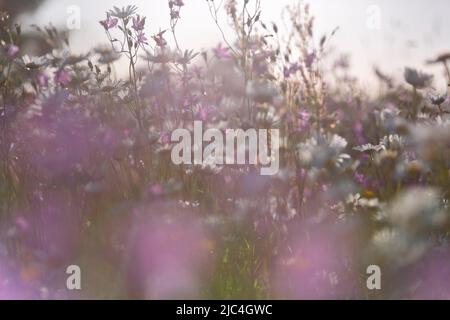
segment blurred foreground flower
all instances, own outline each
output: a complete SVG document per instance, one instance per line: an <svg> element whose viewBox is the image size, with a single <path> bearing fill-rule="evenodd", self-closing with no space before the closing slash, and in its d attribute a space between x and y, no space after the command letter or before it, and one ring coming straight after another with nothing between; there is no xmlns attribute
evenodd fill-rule
<svg viewBox="0 0 450 320"><path fill-rule="evenodd" d="M405 81L416 89L422 89L427 87L430 86L432 81L433 77L432 75L426 74L416 70L417 69L407 68L409 67L405 68L404 75Z"/></svg>
<svg viewBox="0 0 450 320"><path fill-rule="evenodd" d="M440 192L434 188L425 188L415 187L403 192L397 196L385 210L387 222L391 225L375 233L372 241L376 254L386 265L390 269L400 268L414 263L423 256L432 244L429 234L443 229L449 221L449 213L446 212L440 199Z"/></svg>
<svg viewBox="0 0 450 320"><path fill-rule="evenodd" d="M68 71L67 71L63 69L58 71L55 74L55 83L57 83L63 86L67 86L70 82L71 81L71 77Z"/></svg>
<svg viewBox="0 0 450 320"><path fill-rule="evenodd" d="M275 283L277 292L282 298L299 299L339 299L350 298L356 294L357 290L357 284L355 274L356 270L352 270L352 257L351 242L344 238L339 227L335 225L330 228L319 227L308 228L310 231L303 230L303 232L293 244L290 250L287 250L277 261L275 276Z"/></svg>
<svg viewBox="0 0 450 320"><path fill-rule="evenodd" d="M327 167L339 167L346 161L350 159L349 155L343 152L348 144L345 138L335 134L333 135L323 136L321 135L317 138L313 137L302 143L298 144L297 149L297 154L300 162L303 166L320 168Z"/></svg>
<svg viewBox="0 0 450 320"><path fill-rule="evenodd" d="M202 284L208 274L206 272L211 266L211 252L213 248L213 243L201 226L191 217L182 217L168 214L164 215L159 209L167 210L158 205L148 210L159 214L154 216L145 210L150 215L137 222L136 228L130 240L129 255L127 259L128 288L132 296L150 299L157 299L192 298L199 297Z"/></svg>
<svg viewBox="0 0 450 320"><path fill-rule="evenodd" d="M406 269L400 277L401 281L396 283L398 287L393 289L396 294L393 298L408 299L431 300L450 300L450 288L447 283L450 283L450 251L448 245L442 245L431 250L416 264L410 268Z"/></svg>
<svg viewBox="0 0 450 320"><path fill-rule="evenodd" d="M19 47L15 46L16 45L12 45L8 48L7 52L7 56L10 58L13 58L18 54L20 50Z"/></svg>
<svg viewBox="0 0 450 320"><path fill-rule="evenodd" d="M230 58L231 56L231 55L228 48L222 46L222 43L219 43L219 44L217 47L213 48L213 52L216 58L220 60L226 60Z"/></svg>

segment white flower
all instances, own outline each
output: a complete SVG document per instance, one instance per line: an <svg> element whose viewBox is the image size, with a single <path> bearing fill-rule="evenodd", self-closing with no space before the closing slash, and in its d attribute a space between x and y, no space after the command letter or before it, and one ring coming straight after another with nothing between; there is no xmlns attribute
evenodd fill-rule
<svg viewBox="0 0 450 320"><path fill-rule="evenodd" d="M387 264L391 267L396 268L403 267L416 261L426 252L430 245L430 242L426 239L418 239L413 237L408 233L398 229L389 228L385 228L375 233L372 239L372 245L377 255L385 259Z"/></svg>
<svg viewBox="0 0 450 320"><path fill-rule="evenodd" d="M361 152L374 152L372 151L378 152L386 149L387 148L383 145L373 145L369 143L361 146L354 147L353 150Z"/></svg>
<svg viewBox="0 0 450 320"><path fill-rule="evenodd" d="M398 135L399 134L396 134L392 135L384 136L380 144L381 145L385 147L385 149L396 150L400 150L404 148L405 143L404 138Z"/></svg>
<svg viewBox="0 0 450 320"><path fill-rule="evenodd" d="M348 143L345 138L342 137L338 135L334 134L331 139L329 146L338 152L340 152L345 149L348 144Z"/></svg>
<svg viewBox="0 0 450 320"><path fill-rule="evenodd" d="M321 136L317 139L313 137L298 145L297 148L297 155L302 165L307 166L312 166L317 168L321 168L333 163L336 167L340 167L345 161L350 159L349 155L342 152L348 144L344 138L335 134L332 136Z"/></svg>
<svg viewBox="0 0 450 320"><path fill-rule="evenodd" d="M360 194L359 193L355 194L356 195L351 194L347 197L346 202L347 204L351 204L355 207L356 207L376 208L380 207L380 203L378 199L379 198L373 198L369 199L367 198L362 198Z"/></svg>
<svg viewBox="0 0 450 320"><path fill-rule="evenodd" d="M138 8L136 6L132 5L127 5L129 6L120 8L116 6L112 7L114 8L108 12L110 16L115 17L120 19L124 19L132 15L136 12Z"/></svg>
<svg viewBox="0 0 450 320"><path fill-rule="evenodd" d="M425 188L420 188L416 187L402 193L396 197L388 209L389 219L394 225L411 231L415 231L423 229L437 228L443 225L448 218L447 215L440 206L441 202L440 201L441 197L439 191L431 187Z"/></svg>

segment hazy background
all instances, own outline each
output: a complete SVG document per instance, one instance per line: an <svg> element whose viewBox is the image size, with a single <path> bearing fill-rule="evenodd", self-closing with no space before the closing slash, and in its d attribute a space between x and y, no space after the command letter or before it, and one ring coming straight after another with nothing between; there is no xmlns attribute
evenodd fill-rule
<svg viewBox="0 0 450 320"><path fill-rule="evenodd" d="M359 77L365 86L369 86L373 81L372 68L375 63L384 71L400 77L405 66L413 66L436 74L435 86L439 89L445 87L440 68L427 66L424 61L450 49L450 20L448 16L450 12L450 2L446 0L427 1L423 0L371 0L310 0L311 10L316 17L316 32L319 37L322 33L331 32L336 26L341 27L332 43L338 52L351 54L351 58L353 74ZM139 13L148 17L146 31L150 35L169 26L169 12L167 0L144 0L134 1L126 0L104 1L80 0L48 0L33 13L24 15L19 18L24 27L34 23L42 25L52 22L56 26L66 28L67 8L73 4L81 8L81 29L73 32L71 41L74 51L82 52L106 40L103 29L97 22L105 17L105 12L113 6L124 6L132 3L139 7ZM220 33L215 27L209 15L208 7L205 0L184 0L186 6L182 8L178 31L181 47L199 49L215 45L221 41ZM262 18L264 22L280 21L283 8L296 0L262 0ZM367 10L372 6L378 6L380 14L380 28L370 28L368 24L370 17ZM223 13L223 25L227 25Z"/></svg>

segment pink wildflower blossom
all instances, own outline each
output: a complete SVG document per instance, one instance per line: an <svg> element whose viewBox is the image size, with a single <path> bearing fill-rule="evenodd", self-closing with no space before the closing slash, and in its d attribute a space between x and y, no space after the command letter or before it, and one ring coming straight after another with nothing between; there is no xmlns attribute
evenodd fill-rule
<svg viewBox="0 0 450 320"><path fill-rule="evenodd" d="M100 24L106 29L104 30L108 30L115 27L118 23L118 19L116 18L112 18L108 13L107 15L107 19L102 21L100 21Z"/></svg>
<svg viewBox="0 0 450 320"><path fill-rule="evenodd" d="M216 58L220 60L226 60L230 58L231 56L228 48L222 46L222 43L218 43L220 44L215 48L213 48L213 52Z"/></svg>

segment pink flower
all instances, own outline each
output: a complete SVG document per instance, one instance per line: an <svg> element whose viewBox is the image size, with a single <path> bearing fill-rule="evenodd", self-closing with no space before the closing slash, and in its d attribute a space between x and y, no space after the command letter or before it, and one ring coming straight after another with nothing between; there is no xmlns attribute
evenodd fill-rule
<svg viewBox="0 0 450 320"><path fill-rule="evenodd" d="M112 18L108 13L107 15L107 19L102 21L100 21L100 24L106 29L104 30L108 30L115 27L118 23L118 19L116 18Z"/></svg>
<svg viewBox="0 0 450 320"><path fill-rule="evenodd" d="M357 121L354 125L353 130L359 144L363 144L367 141L366 140L364 136L364 127L361 121Z"/></svg>
<svg viewBox="0 0 450 320"><path fill-rule="evenodd" d="M224 182L227 184L230 184L233 180L233 179L230 175L226 175L224 178Z"/></svg>
<svg viewBox="0 0 450 320"><path fill-rule="evenodd" d="M173 6L177 6L179 7L184 6L184 4L183 0L172 0L171 2Z"/></svg>
<svg viewBox="0 0 450 320"><path fill-rule="evenodd" d="M161 142L162 144L167 145L171 143L171 133L169 132L163 132L163 134L162 132L160 136Z"/></svg>
<svg viewBox="0 0 450 320"><path fill-rule="evenodd" d="M36 75L38 85L41 87L46 87L48 84L49 77L44 73L41 72Z"/></svg>
<svg viewBox="0 0 450 320"><path fill-rule="evenodd" d="M449 266L450 256L448 247L442 245L432 249L421 259L416 263L407 269L407 272L401 273L400 278L401 280L399 288L402 294L401 299L428 300L448 300L450 297L450 290L447 284L450 278L450 264ZM412 287L417 288L416 290L411 290Z"/></svg>
<svg viewBox="0 0 450 320"><path fill-rule="evenodd" d="M351 267L345 263L352 260L353 247L347 232L341 227L330 225L314 226L310 225L307 230L311 234L307 237L297 236L293 241L289 249L281 253L276 260L274 271L274 289L283 299L304 299L308 300L315 299L335 299L356 296L358 291L356 279Z"/></svg>
<svg viewBox="0 0 450 320"><path fill-rule="evenodd" d="M207 106L203 106L201 107L200 107L197 114L200 120L205 121L207 121L209 117L211 108Z"/></svg>
<svg viewBox="0 0 450 320"><path fill-rule="evenodd" d="M16 45L12 45L8 48L7 52L7 56L10 58L14 58L17 54L19 51L19 47L15 46Z"/></svg>
<svg viewBox="0 0 450 320"><path fill-rule="evenodd" d="M22 230L24 231L28 230L29 226L30 226L27 220L22 216L18 216L15 220L16 225Z"/></svg>
<svg viewBox="0 0 450 320"><path fill-rule="evenodd" d="M305 121L309 121L311 117L311 114L309 112L305 111L300 111L298 114L300 119Z"/></svg>
<svg viewBox="0 0 450 320"><path fill-rule="evenodd" d="M46 237L41 237L37 236L32 232L27 233L27 237L24 239L26 244L43 248L42 255L42 259L49 261L63 261L70 258L73 253L80 238L80 217L76 215L76 208L70 203L77 200L58 193L48 193L43 196L44 200L35 205L26 215L30 217L26 224L31 228L36 228L44 233Z"/></svg>
<svg viewBox="0 0 450 320"><path fill-rule="evenodd" d="M137 42L140 44L148 44L148 40L143 32L140 32L137 37Z"/></svg>
<svg viewBox="0 0 450 320"><path fill-rule="evenodd" d="M141 18L138 14L137 17L133 17L133 24L132 28L136 31L138 32L143 30L144 29L146 17Z"/></svg>
<svg viewBox="0 0 450 320"><path fill-rule="evenodd" d="M165 30L160 32L156 35L151 37L153 38L153 39L159 47L164 48L167 44L166 40L163 37L163 36L166 31L167 30Z"/></svg>
<svg viewBox="0 0 450 320"><path fill-rule="evenodd" d="M365 187L369 186L368 185L367 181L364 175L365 174L361 174L356 172L354 175L354 178L357 182Z"/></svg>
<svg viewBox="0 0 450 320"><path fill-rule="evenodd" d="M170 15L170 16L172 20L179 19L180 17L179 11L173 10L171 10Z"/></svg>
<svg viewBox="0 0 450 320"><path fill-rule="evenodd" d="M305 59L305 64L306 68L310 68L314 62L316 58L316 54L314 52L312 53L307 55Z"/></svg>
<svg viewBox="0 0 450 320"><path fill-rule="evenodd" d="M289 68L285 67L284 70L284 74L285 78L289 78L292 74L295 74L299 69L300 71L300 65L299 67L298 63L293 63Z"/></svg>
<svg viewBox="0 0 450 320"><path fill-rule="evenodd" d="M172 0L170 1L169 2L169 7L171 10L171 14L172 16L172 12L176 12L177 14L180 12L173 10L173 7L179 7L178 10L183 6L184 6L184 4L183 0Z"/></svg>
<svg viewBox="0 0 450 320"><path fill-rule="evenodd" d="M129 136L130 138L131 133L131 129L127 128L123 130L123 132L124 136L128 138Z"/></svg>
<svg viewBox="0 0 450 320"><path fill-rule="evenodd" d="M193 66L192 66L190 70L197 78L201 78L202 76L203 69L200 67L196 65L195 65Z"/></svg>
<svg viewBox="0 0 450 320"><path fill-rule="evenodd" d="M311 117L310 113L306 111L300 111L298 114L298 120L297 125L298 123L297 130L301 132L307 129L309 125L309 121Z"/></svg>
<svg viewBox="0 0 450 320"><path fill-rule="evenodd" d="M220 44L215 48L213 48L213 52L216 58L220 60L226 60L230 58L231 56L228 48L222 47L222 43L218 43Z"/></svg>
<svg viewBox="0 0 450 320"><path fill-rule="evenodd" d="M214 243L202 226L190 217L178 218L172 215L164 215L164 210L176 210L160 204L143 210L148 218L136 220L134 231L130 238L126 269L127 273L126 284L129 291L135 298L144 299L162 299L195 298L201 294L201 283L208 277L213 257L211 253L214 248Z"/></svg>
<svg viewBox="0 0 450 320"><path fill-rule="evenodd" d="M150 187L150 193L155 196L160 196L164 194L164 189L162 185L160 184L155 184Z"/></svg>
<svg viewBox="0 0 450 320"><path fill-rule="evenodd" d="M55 73L55 82L63 86L67 86L70 82L71 78L70 74L66 70L62 69Z"/></svg>
<svg viewBox="0 0 450 320"><path fill-rule="evenodd" d="M21 265L9 257L3 254L0 254L0 300L19 300L23 299L27 300L34 299L39 299L39 297L33 289L33 286L28 283L21 278L21 271L23 272Z"/></svg>

